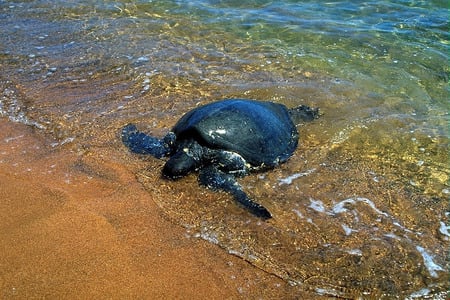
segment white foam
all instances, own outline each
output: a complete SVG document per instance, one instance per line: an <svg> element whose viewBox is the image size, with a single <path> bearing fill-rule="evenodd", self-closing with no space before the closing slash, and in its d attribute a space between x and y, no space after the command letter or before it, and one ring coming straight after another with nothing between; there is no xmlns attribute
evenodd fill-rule
<svg viewBox="0 0 450 300"><path fill-rule="evenodd" d="M409 233L413 233L413 232L402 225L399 222L395 221L394 220L393 225L394 225L399 227L405 231ZM419 232L415 232L415 234L420 235L422 234Z"/></svg>
<svg viewBox="0 0 450 300"><path fill-rule="evenodd" d="M313 173L316 169L315 168L299 173L295 173L288 177L279 179L279 185L288 184L292 184L292 181L301 177L307 176Z"/></svg>
<svg viewBox="0 0 450 300"><path fill-rule="evenodd" d="M205 240L214 244L218 244L219 242L219 241L216 235L211 233L204 232L202 233L193 235L198 238L199 237Z"/></svg>
<svg viewBox="0 0 450 300"><path fill-rule="evenodd" d="M16 93L14 89L7 88L3 90L3 97L0 98L0 116L8 117L10 121L36 127L36 128L41 129L45 129L45 126L35 121L31 120L26 116L20 103L17 98Z"/></svg>
<svg viewBox="0 0 450 300"><path fill-rule="evenodd" d="M307 218L307 222L312 224L316 226L317 228L317 225L313 222L311 218Z"/></svg>
<svg viewBox="0 0 450 300"><path fill-rule="evenodd" d="M63 145L69 143L73 142L76 139L73 137L69 137L65 139L60 142L56 142L49 144L52 146L50 147L55 147Z"/></svg>
<svg viewBox="0 0 450 300"><path fill-rule="evenodd" d="M292 209L293 212L300 218L304 218L303 214L298 210L296 209Z"/></svg>
<svg viewBox="0 0 450 300"><path fill-rule="evenodd" d="M440 266L436 264L433 260L433 256L428 253L424 248L420 246L416 246L416 248L422 256L426 267L431 276L436 278L439 275L435 272L438 271L444 271L444 269Z"/></svg>
<svg viewBox="0 0 450 300"><path fill-rule="evenodd" d="M392 233L388 233L384 235L386 237L398 240L401 240L400 237Z"/></svg>
<svg viewBox="0 0 450 300"><path fill-rule="evenodd" d="M351 228L347 225L345 224L341 224L341 225L343 229L345 234L348 236L353 232L357 232L359 230L355 230Z"/></svg>
<svg viewBox="0 0 450 300"><path fill-rule="evenodd" d="M348 210L345 206L349 204L354 204L357 202L362 202L368 205L376 212L379 214L387 217L389 215L379 210L372 201L366 198L361 197L357 197L355 198L351 198L343 200L334 205L332 211L335 215L336 214L342 213L348 211Z"/></svg>
<svg viewBox="0 0 450 300"><path fill-rule="evenodd" d="M449 232L450 226L446 225L444 222L440 221L440 225L439 232L444 235L448 237L450 237L450 233Z"/></svg>
<svg viewBox="0 0 450 300"><path fill-rule="evenodd" d="M325 213L326 210L324 205L322 201L318 200L315 200L311 198L309 199L311 203L308 207L309 207L318 212Z"/></svg>
<svg viewBox="0 0 450 300"><path fill-rule="evenodd" d="M359 249L351 249L344 251L347 252L349 254L353 255L362 256L362 251Z"/></svg>
<svg viewBox="0 0 450 300"><path fill-rule="evenodd" d="M430 289L426 288L424 288L420 290L411 294L409 298L406 299L420 298L426 296L430 294Z"/></svg>
<svg viewBox="0 0 450 300"><path fill-rule="evenodd" d="M10 143L8 142L13 141L21 138L25 136L23 135L18 135L20 136L6 138L4 139L5 143Z"/></svg>

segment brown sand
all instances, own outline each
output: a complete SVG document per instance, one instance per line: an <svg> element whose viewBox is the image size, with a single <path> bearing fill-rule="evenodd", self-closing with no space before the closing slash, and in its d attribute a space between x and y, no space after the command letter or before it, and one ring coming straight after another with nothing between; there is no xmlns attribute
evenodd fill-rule
<svg viewBox="0 0 450 300"><path fill-rule="evenodd" d="M73 298L77 299L98 298L196 299L311 298L312 294L306 293L302 294L281 280L256 268L243 260L227 253L216 245L186 235L186 230L169 222L152 200L152 195L145 191L135 178L132 172L121 163L111 158L93 154L80 162L79 155L69 148L61 147L51 148L49 140L27 126L0 119L0 298L6 299L17 298Z"/></svg>

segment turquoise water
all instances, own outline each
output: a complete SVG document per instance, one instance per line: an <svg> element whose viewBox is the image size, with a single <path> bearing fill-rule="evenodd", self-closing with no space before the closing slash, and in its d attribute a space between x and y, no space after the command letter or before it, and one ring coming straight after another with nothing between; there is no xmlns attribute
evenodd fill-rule
<svg viewBox="0 0 450 300"><path fill-rule="evenodd" d="M361 294L444 297L448 264L449 138L449 1L100 1L44 1L0 1L0 49L1 83L0 116L29 125L59 140L55 146L72 147L74 152L86 147L110 147L119 129L128 122L134 122L149 131L163 135L181 115L198 104L229 97L245 97L280 102L290 106L302 104L319 107L324 115L316 123L300 128L301 146L296 154L283 168L243 179L244 188L277 215L269 226L250 221L231 208L225 195L207 194L195 185L195 177L164 187L149 189L168 216L188 229L192 236L206 239L301 288L313 290L320 294L348 297ZM144 171L136 175L146 187L161 185L160 173ZM157 168L162 162L147 160L141 164ZM387 282L381 278L402 275ZM303 253L308 260L298 266ZM375 255L375 247L384 250ZM241 226L249 228L244 234Z"/></svg>
<svg viewBox="0 0 450 300"><path fill-rule="evenodd" d="M24 76L28 80L36 80L56 74L59 79L90 76L94 73L115 71L136 81L145 81L145 77L164 76L166 81L182 80L199 85L206 83L220 86L220 91L236 88L241 91L264 85L293 87L303 83L304 77L328 77L341 83L352 84L363 99L372 111L380 109L379 99L384 99L384 104L392 107L382 114L415 113L415 118L425 118L434 125L447 116L448 105L449 43L447 1L420 1L334 2L308 1L300 3L293 1L251 1L242 3L230 1L185 1L63 2L17 2L3 1L1 5L2 15L2 47L3 67ZM357 108L361 103L351 103ZM137 82L145 87L145 82Z"/></svg>

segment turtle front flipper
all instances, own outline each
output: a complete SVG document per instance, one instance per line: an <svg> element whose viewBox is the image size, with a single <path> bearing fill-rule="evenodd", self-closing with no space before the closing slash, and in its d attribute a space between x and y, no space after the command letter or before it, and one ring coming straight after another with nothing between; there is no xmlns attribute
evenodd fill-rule
<svg viewBox="0 0 450 300"><path fill-rule="evenodd" d="M242 188L236 181L234 176L223 172L214 167L210 166L202 169L199 175L199 179L200 183L214 190L222 190L231 194L232 194L236 202L237 202L243 206L253 214L265 220L272 217L270 212L263 206L255 202L249 198Z"/></svg>
<svg viewBox="0 0 450 300"><path fill-rule="evenodd" d="M165 138L161 140L138 131L137 127L133 124L127 124L122 130L121 134L124 145L128 147L132 152L140 154L149 154L157 158L163 157L167 155L171 152L171 143L173 142L171 136L174 133L169 133Z"/></svg>

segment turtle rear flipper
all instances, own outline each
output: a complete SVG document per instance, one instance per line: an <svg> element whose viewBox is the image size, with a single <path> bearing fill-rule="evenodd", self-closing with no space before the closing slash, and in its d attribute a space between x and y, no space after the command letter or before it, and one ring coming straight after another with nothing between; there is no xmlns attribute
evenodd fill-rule
<svg viewBox="0 0 450 300"><path fill-rule="evenodd" d="M132 152L140 154L149 154L157 158L163 157L167 155L171 152L171 148L167 137L162 140L148 135L138 131L137 127L133 124L129 124L124 127L123 128L121 133L122 141Z"/></svg>
<svg viewBox="0 0 450 300"><path fill-rule="evenodd" d="M292 120L294 124L299 124L303 122L307 122L312 121L315 119L319 118L320 114L318 108L312 108L308 106L304 105L300 105L300 106L294 108L288 109L289 115Z"/></svg>
<svg viewBox="0 0 450 300"><path fill-rule="evenodd" d="M236 202L237 202L243 206L253 214L265 220L272 217L270 212L263 206L255 202L249 198L242 188L236 181L234 176L223 172L214 167L210 166L211 167L206 167L200 170L199 179L200 183L214 190L221 190L232 194Z"/></svg>

